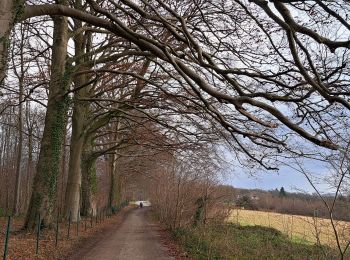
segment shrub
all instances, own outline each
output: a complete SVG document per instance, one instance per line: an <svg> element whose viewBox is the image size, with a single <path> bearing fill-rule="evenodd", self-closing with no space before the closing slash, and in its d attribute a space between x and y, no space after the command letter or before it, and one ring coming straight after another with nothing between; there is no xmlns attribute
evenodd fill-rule
<svg viewBox="0 0 350 260"><path fill-rule="evenodd" d="M194 228L183 228L173 230L172 234L174 239L180 243L190 256L194 259L335 259L336 252L329 248L312 245L304 244L299 241L297 243L290 240L278 230L271 228L259 226L242 226L234 224L217 224L215 225L204 225Z"/></svg>

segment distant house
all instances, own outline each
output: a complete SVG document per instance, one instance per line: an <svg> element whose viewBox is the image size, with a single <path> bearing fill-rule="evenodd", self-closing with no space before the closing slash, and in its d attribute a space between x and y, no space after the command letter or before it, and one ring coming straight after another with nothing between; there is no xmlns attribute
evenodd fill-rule
<svg viewBox="0 0 350 260"><path fill-rule="evenodd" d="M257 194L253 193L248 193L244 194L240 194L236 195L236 200L238 200L245 196L246 197L250 198L251 200L256 201L260 199L260 198Z"/></svg>
<svg viewBox="0 0 350 260"><path fill-rule="evenodd" d="M251 197L251 199L257 201L255 200L259 200L259 196L255 195L257 194L253 194L249 197Z"/></svg>

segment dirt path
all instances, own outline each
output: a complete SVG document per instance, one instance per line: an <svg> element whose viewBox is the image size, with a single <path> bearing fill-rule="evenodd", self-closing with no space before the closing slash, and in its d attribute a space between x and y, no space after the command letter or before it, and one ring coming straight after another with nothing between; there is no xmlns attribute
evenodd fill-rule
<svg viewBox="0 0 350 260"><path fill-rule="evenodd" d="M174 258L168 255L165 247L161 244L159 235L156 230L157 226L153 224L147 219L146 215L149 209L145 208L139 209L134 209L127 213L123 222L119 225L101 234L95 239L86 244L75 253L75 254L68 258L68 260L131 260L136 260L147 259L153 260L157 259L166 260L173 260Z"/></svg>

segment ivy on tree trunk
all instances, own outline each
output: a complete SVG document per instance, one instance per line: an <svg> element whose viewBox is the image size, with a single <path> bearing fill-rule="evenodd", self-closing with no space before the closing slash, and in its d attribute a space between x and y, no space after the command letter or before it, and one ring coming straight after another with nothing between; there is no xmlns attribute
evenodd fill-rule
<svg viewBox="0 0 350 260"><path fill-rule="evenodd" d="M69 97L66 95L70 81L72 71L71 66L66 64L67 44L68 41L67 18L63 17L53 17L54 23L53 41L54 43L52 51L51 77L49 87L49 92L45 124L36 173L33 186L33 190L30 203L25 222L25 228L30 229L35 228L37 216L40 214L44 226L51 226L54 218L54 208L56 197L57 178L60 166L60 157L66 122L69 103Z"/></svg>

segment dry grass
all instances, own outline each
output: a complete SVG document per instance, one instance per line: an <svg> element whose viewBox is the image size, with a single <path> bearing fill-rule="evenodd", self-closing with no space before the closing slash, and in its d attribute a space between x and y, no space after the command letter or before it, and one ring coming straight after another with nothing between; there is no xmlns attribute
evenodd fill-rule
<svg viewBox="0 0 350 260"><path fill-rule="evenodd" d="M314 217L310 217L275 213L249 210L234 209L230 217L230 221L234 223L238 223L242 225L259 225L274 228L287 235L292 240L295 242L326 245L333 247L337 246L333 228L329 219L325 219ZM340 221L335 221L336 229L339 235L341 245L344 246L350 241L350 222Z"/></svg>

